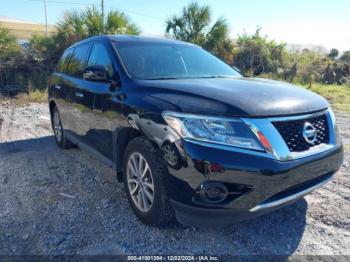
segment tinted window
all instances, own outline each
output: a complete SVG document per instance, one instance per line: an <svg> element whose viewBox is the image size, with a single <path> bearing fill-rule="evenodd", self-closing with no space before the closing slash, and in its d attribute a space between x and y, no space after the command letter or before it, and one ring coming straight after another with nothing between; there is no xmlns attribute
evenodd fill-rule
<svg viewBox="0 0 350 262"><path fill-rule="evenodd" d="M69 62L68 69L68 73L75 76L81 77L84 69L85 69L86 61L90 47L90 44L83 44L85 45L81 45L75 48L74 52Z"/></svg>
<svg viewBox="0 0 350 262"><path fill-rule="evenodd" d="M64 73L66 71L69 60L73 52L73 49L70 49L66 50L59 60L56 68L57 72Z"/></svg>
<svg viewBox="0 0 350 262"><path fill-rule="evenodd" d="M127 70L132 77L140 79L174 78L229 77L241 76L236 71L219 59L202 49L196 46L183 44L155 43L145 43L147 42L133 43L117 43L116 46L123 62Z"/></svg>
<svg viewBox="0 0 350 262"><path fill-rule="evenodd" d="M112 77L114 74L113 66L112 65L112 61L104 45L100 43L94 43L94 44L91 51L88 63L89 67L91 65L104 65L108 69L108 73L109 77Z"/></svg>

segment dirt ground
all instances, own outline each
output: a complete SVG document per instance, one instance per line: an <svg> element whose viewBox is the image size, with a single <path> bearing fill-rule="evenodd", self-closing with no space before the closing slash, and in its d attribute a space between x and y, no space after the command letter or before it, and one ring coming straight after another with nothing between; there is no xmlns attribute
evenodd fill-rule
<svg viewBox="0 0 350 262"><path fill-rule="evenodd" d="M56 146L49 123L49 112L46 104L32 104L24 106L14 106L11 101L0 103L0 255L8 255L29 254L33 255L54 254L146 254L150 255L161 254L252 255L291 255L295 254L306 255L350 255L350 114L336 113L346 152L343 166L331 182L294 204L260 218L221 229L197 229L180 225L175 223L163 228L153 228L144 225L137 220L129 207L122 184L118 184L113 171L88 155L80 149L62 150Z"/></svg>

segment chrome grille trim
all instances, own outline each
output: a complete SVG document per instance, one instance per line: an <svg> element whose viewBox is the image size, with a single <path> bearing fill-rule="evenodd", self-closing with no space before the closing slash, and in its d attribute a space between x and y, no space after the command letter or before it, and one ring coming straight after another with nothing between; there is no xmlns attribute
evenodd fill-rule
<svg viewBox="0 0 350 262"><path fill-rule="evenodd" d="M335 118L333 113L330 109L326 109L315 113L302 115L281 117L257 118L241 118L253 131L255 134L259 131L263 133L270 143L273 149L271 153L266 154L272 154L274 158L280 161L284 161L293 160L309 156L327 151L335 147L336 143L335 134ZM307 150L300 152L291 152L283 138L279 132L273 124L273 122L282 121L289 121L306 119L322 115L324 114L326 115L329 132L329 144L321 144L317 146L312 147Z"/></svg>
<svg viewBox="0 0 350 262"><path fill-rule="evenodd" d="M255 212L269 208L276 207L289 202L300 198L304 196L321 187L327 183L333 178L331 177L315 185L304 190L294 194L281 199L276 200L271 202L260 204L249 210L251 212Z"/></svg>
<svg viewBox="0 0 350 262"><path fill-rule="evenodd" d="M273 121L272 123L279 132L284 139L287 144L290 151L293 152L303 152L318 145L323 144L329 144L329 131L328 120L325 113L321 115L297 120L277 121ZM303 135L303 130L306 125L310 125L315 129L316 133L313 143L308 142Z"/></svg>

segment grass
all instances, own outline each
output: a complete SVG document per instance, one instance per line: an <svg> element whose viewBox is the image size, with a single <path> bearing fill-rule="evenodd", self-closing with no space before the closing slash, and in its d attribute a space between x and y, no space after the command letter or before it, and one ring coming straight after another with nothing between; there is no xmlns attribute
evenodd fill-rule
<svg viewBox="0 0 350 262"><path fill-rule="evenodd" d="M25 105L31 103L47 103L48 99L47 91L46 90L44 91L34 90L36 91L31 91L27 94L28 93L20 93L13 97L1 97L0 95L0 101L10 101L17 105Z"/></svg>
<svg viewBox="0 0 350 262"><path fill-rule="evenodd" d="M16 38L21 39L30 39L34 34L37 35L45 35L45 25L33 23L20 23L12 22L0 21L0 24L4 27L9 29L12 34L16 36ZM50 26L48 28L48 32L51 33L56 31L56 27Z"/></svg>
<svg viewBox="0 0 350 262"><path fill-rule="evenodd" d="M309 84L302 84L298 82L294 82L292 83L298 86L303 87L320 95L327 99L335 110L350 113L350 83L339 85L334 84L330 85L323 84L319 83L315 83ZM271 74L262 74L258 76L262 78L272 79L284 81L275 77Z"/></svg>
<svg viewBox="0 0 350 262"><path fill-rule="evenodd" d="M28 102L33 103L47 103L48 99L48 96L47 91L43 91L35 90L36 91L32 91L27 95L28 101Z"/></svg>
<svg viewBox="0 0 350 262"><path fill-rule="evenodd" d="M345 112L350 113L350 86L349 84L341 85L326 85L313 83L310 88L309 86L304 86L305 88L318 94L322 96L328 100L331 104L334 109Z"/></svg>

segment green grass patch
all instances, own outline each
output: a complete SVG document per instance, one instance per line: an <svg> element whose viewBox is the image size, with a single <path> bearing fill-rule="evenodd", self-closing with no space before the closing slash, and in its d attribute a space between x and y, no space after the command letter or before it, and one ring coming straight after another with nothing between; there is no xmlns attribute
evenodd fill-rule
<svg viewBox="0 0 350 262"><path fill-rule="evenodd" d="M339 111L342 111L350 113L350 86L349 84L341 85L331 85L317 84L315 83L310 86L302 86L309 90L314 92L322 96L328 100L332 105L333 108Z"/></svg>
<svg viewBox="0 0 350 262"><path fill-rule="evenodd" d="M328 85L319 83L315 83L309 84L304 84L297 82L292 83L298 86L303 87L320 95L327 99L334 109L345 112L350 113L350 83L341 85L331 84L333 85ZM262 74L258 76L258 77L283 81L283 80L277 78L272 74Z"/></svg>
<svg viewBox="0 0 350 262"><path fill-rule="evenodd" d="M33 103L47 103L48 99L48 96L47 91L41 91L38 90L34 91L30 91L28 95L27 94L28 102Z"/></svg>

